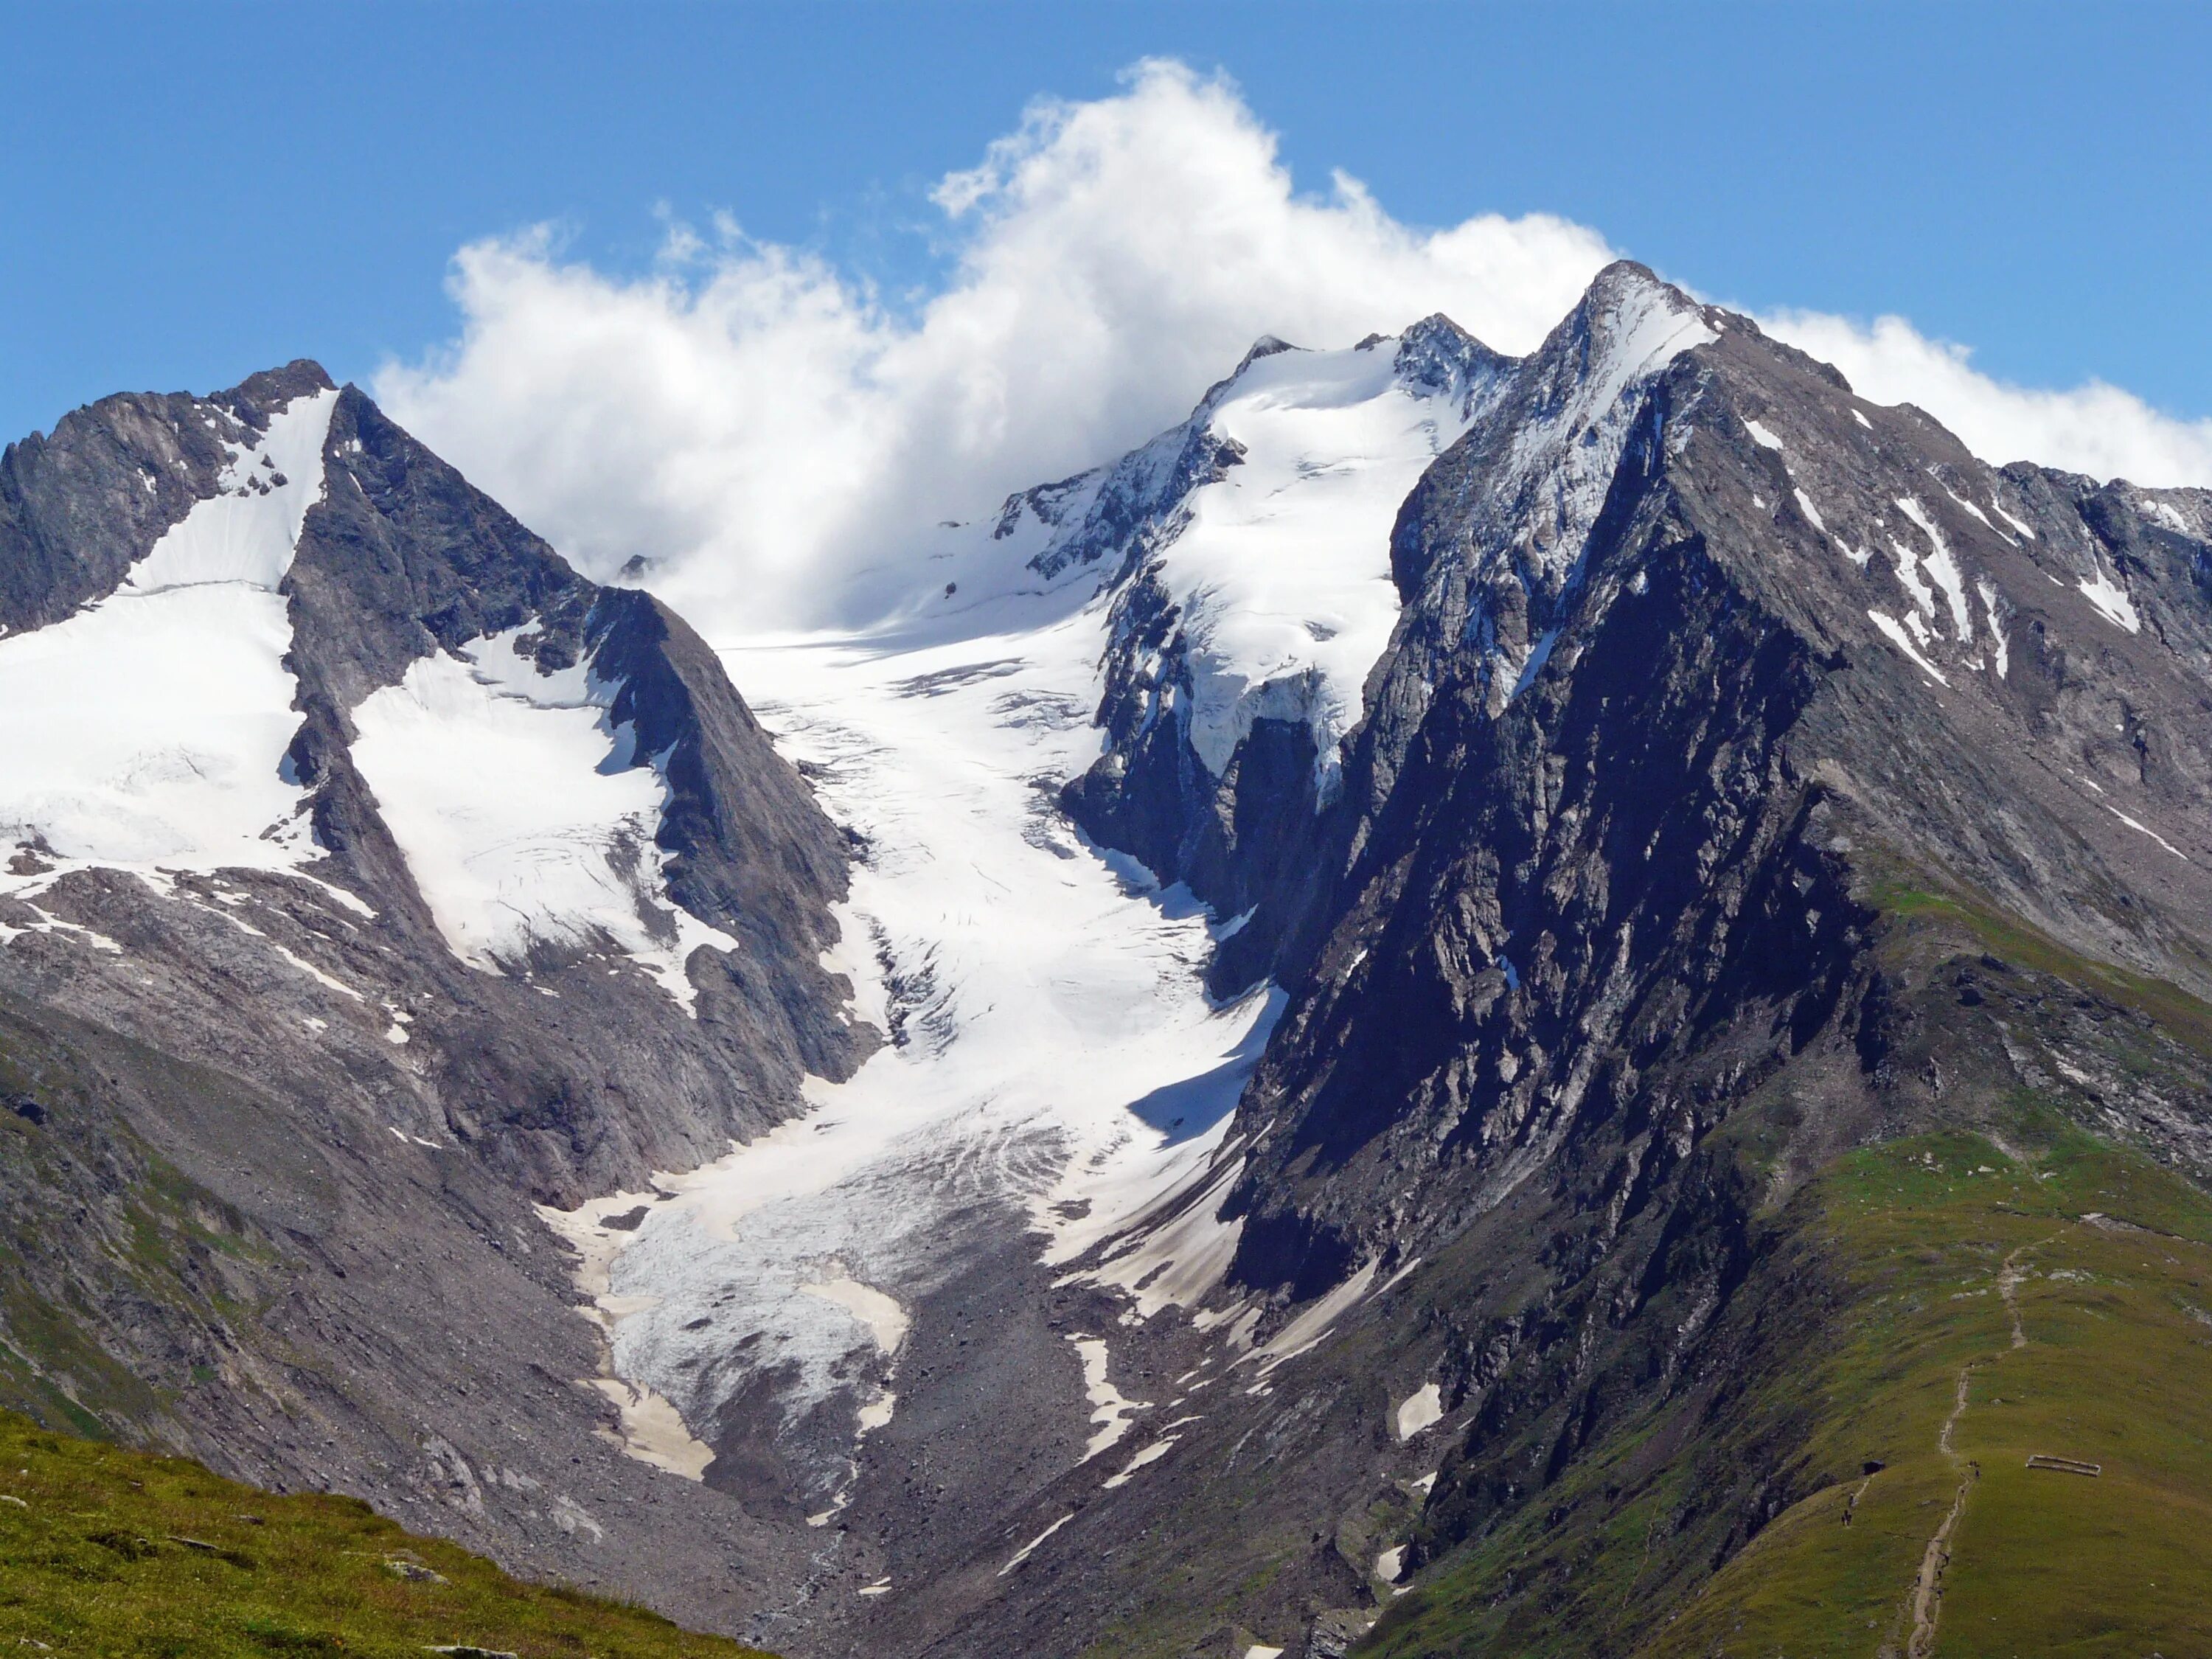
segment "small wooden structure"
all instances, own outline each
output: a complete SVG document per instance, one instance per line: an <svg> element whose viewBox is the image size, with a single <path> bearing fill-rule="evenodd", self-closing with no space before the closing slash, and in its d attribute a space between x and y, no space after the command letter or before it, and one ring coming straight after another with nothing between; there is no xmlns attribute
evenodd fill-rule
<svg viewBox="0 0 2212 1659"><path fill-rule="evenodd" d="M2101 1464L2062 1457L2037 1454L2027 1457L2026 1467L2032 1469L2041 1468L2093 1477L2101 1475Z"/></svg>

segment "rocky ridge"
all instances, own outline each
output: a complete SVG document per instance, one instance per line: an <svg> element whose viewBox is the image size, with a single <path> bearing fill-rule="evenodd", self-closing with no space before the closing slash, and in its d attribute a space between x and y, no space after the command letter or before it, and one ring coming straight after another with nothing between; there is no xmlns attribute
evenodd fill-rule
<svg viewBox="0 0 2212 1659"><path fill-rule="evenodd" d="M739 1506L723 1504L670 1528L635 1519L666 1502L652 1470L618 1449L631 1428L605 1396L574 1386L601 1366L553 1242L532 1208L703 1160L795 1111L805 1073L846 1074L876 1038L841 1011L850 987L823 966L845 889L847 848L693 632L648 595L592 585L352 389L302 362L209 398L122 396L77 412L0 459L0 670L90 687L88 710L17 702L22 719L80 723L124 744L112 775L83 752L61 789L15 766L0 783L10 860L0 882L0 1077L8 1094L6 1374L10 1397L104 1432L156 1437L261 1484L354 1492L416 1526L455 1532L517 1565L604 1583L705 1586L668 1596L693 1619L732 1625L750 1604L723 1569L774 1548ZM502 744L577 766L497 807ZM266 833L226 841L222 811L253 781L286 815ZM482 833L457 851L422 840L422 801ZM562 803L597 789L629 810L605 837ZM269 653L240 714L223 668L259 649ZM527 908L536 890L583 893L599 908L565 916ZM483 915L526 916L487 948L468 929ZM210 708L172 739L162 710ZM374 715L399 733L375 750ZM206 628L244 616L244 636Z"/></svg>

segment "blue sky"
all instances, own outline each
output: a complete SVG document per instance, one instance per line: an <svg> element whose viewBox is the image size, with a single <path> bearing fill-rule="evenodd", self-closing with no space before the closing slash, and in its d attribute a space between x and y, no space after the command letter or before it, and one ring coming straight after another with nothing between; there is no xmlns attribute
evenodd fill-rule
<svg viewBox="0 0 2212 1659"><path fill-rule="evenodd" d="M568 254L609 273L646 270L665 231L656 204L692 222L726 210L753 235L814 250L897 294L937 280L929 186L1015 127L1031 97L1102 98L1137 58L1165 54L1232 76L1304 190L1325 191L1332 167L1354 173L1399 222L1443 226L1482 211L1558 213L1709 295L1753 307L1907 315L1923 334L1971 343L1978 368L2008 380L2062 386L2102 376L2183 416L2212 414L2212 6L1858 6L1029 5L37 5L7 3L0 134L11 162L0 247L0 434L46 427L73 404L122 387L210 389L295 354L320 356L339 377L368 379L386 358L416 361L459 325L443 283L458 246L544 220L566 227Z"/></svg>

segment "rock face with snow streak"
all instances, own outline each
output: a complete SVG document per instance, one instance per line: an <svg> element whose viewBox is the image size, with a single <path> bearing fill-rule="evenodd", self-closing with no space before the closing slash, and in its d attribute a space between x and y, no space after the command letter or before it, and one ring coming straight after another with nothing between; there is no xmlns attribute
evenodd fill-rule
<svg viewBox="0 0 2212 1659"><path fill-rule="evenodd" d="M593 1437L617 1427L612 1407L574 1386L600 1364L532 1200L575 1198L705 1160L797 1111L804 1075L844 1076L877 1039L849 1018L849 984L823 966L847 883L847 847L691 629L647 594L595 586L352 389L302 362L208 398L121 397L77 412L0 459L0 1062L27 1145L9 1170L6 1393L130 1433L155 1433L258 1480L340 1485L422 1525L460 1526L513 1561L593 1576L626 1560L641 1583L659 1571L652 1539L591 1519L649 1489L649 1471ZM700 1548L755 1552L750 1523L732 1507L697 1521ZM81 1310L66 1342L42 1309ZM712 1595L694 1616L732 1617Z"/></svg>
<svg viewBox="0 0 2212 1659"><path fill-rule="evenodd" d="M2027 467L1988 468L1917 410L1865 405L1832 372L1731 318L1715 317L1698 346L1648 381L1610 471L1579 489L1592 508L1542 557L1559 491L1524 488L1528 421L1502 441L1476 431L1423 480L1400 523L1396 550L1407 609L1353 757L1330 855L1340 860L1307 993L1271 1055L1274 1158L1383 1158L1375 1175L1402 1199L1410 1146L1422 1164L1540 1167L1590 1091L1647 1085L1606 1080L1608 1048L1642 1049L1687 1010L1696 986L1784 999L1807 1030L1834 1018L1866 940L1859 891L1887 862L1968 889L2071 947L2203 992L2212 989L2212 846L2203 840L2212 732L2195 714L2212 692L2200 492L2103 489ZM1254 1176L1246 1271L1266 1280L1312 1249L1351 1259L1381 1249L1347 1171L1335 1166L1314 1212ZM1669 301L1647 274L1606 277L1532 365L1560 353L1613 374L1582 337L1595 321ZM1260 1242L1296 1209L1302 1243L1272 1263ZM1604 453L1603 427L1562 431L1560 450ZM1549 368L1542 407L1576 408Z"/></svg>

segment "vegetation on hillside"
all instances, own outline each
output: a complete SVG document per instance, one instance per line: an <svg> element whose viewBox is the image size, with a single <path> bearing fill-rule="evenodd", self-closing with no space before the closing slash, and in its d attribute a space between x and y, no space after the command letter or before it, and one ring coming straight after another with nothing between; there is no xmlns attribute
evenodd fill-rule
<svg viewBox="0 0 2212 1659"><path fill-rule="evenodd" d="M562 1587L524 1584L449 1541L412 1536L351 1498L274 1495L221 1479L195 1463L55 1434L13 1413L0 1412L0 1648L125 1659L263 1659L273 1655L420 1656L427 1652L513 1654L522 1659L744 1659L756 1651L726 1640L685 1632L653 1613Z"/></svg>

